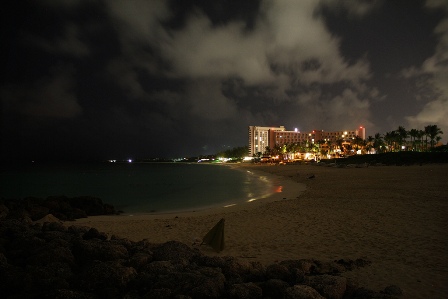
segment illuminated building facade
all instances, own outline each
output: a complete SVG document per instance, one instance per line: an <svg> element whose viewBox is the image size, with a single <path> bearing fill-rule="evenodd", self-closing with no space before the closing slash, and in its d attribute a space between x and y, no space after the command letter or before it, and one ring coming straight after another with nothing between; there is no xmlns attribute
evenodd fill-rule
<svg viewBox="0 0 448 299"><path fill-rule="evenodd" d="M329 132L321 130L314 130L308 133L303 133L296 131L275 131L272 139L274 142L269 145L272 149L275 145L280 145L292 143L315 143L319 141L325 141L329 143L334 142L337 140L341 139L348 142L353 139L357 136L364 140L366 137L365 128L361 126L358 129L349 131L333 131Z"/></svg>
<svg viewBox="0 0 448 299"><path fill-rule="evenodd" d="M267 147L274 148L275 146L294 143L316 143L320 141L326 141L327 143L331 143L341 139L344 141L349 143L357 136L358 136L365 141L366 135L365 128L362 126L354 130L340 131L332 131L314 130L308 133L302 133L297 130L291 131L286 131L284 126L276 127L269 127L249 126L249 155L253 156L260 152L265 153Z"/></svg>
<svg viewBox="0 0 448 299"><path fill-rule="evenodd" d="M271 144L275 144L275 140L271 139L275 136L275 132L280 132L285 130L284 126L276 127L249 126L248 135L249 133L249 156L253 156L260 152L260 153L264 154L267 146L271 147Z"/></svg>

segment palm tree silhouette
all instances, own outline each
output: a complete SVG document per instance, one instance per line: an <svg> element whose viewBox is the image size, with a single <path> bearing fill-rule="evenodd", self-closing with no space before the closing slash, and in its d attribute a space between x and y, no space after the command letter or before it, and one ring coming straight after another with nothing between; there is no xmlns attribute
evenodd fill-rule
<svg viewBox="0 0 448 299"><path fill-rule="evenodd" d="M427 125L429 126L425 126L425 133L430 139L430 143L431 149L434 148L435 144L435 140L437 139L438 135L443 134L443 133L440 128L436 125Z"/></svg>

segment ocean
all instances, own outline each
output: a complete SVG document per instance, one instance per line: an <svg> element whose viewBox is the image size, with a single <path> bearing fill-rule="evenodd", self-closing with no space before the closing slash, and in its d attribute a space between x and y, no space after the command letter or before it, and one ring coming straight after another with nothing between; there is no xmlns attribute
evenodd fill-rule
<svg viewBox="0 0 448 299"><path fill-rule="evenodd" d="M64 164L50 165L34 163L25 167L0 169L0 198L23 198L31 196L45 198L49 196L64 195L68 197L85 196L92 196L101 198L103 202L114 205L116 209L129 213L160 213L180 211L190 211L217 206L226 206L254 200L268 196L274 192L274 184L265 177L240 169L235 169L226 165L191 163L109 163L75 164Z"/></svg>

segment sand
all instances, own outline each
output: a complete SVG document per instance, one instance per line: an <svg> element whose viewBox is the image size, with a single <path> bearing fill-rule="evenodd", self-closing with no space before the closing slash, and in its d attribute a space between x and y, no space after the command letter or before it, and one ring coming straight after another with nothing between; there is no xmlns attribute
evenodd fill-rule
<svg viewBox="0 0 448 299"><path fill-rule="evenodd" d="M260 166L243 164L240 169L258 173L266 179L273 179L278 192L268 198L228 208L219 208L193 212L155 215L139 215L99 216L76 220L75 224L94 227L104 232L136 241L146 239L155 243L177 240L198 248L204 253L210 255L233 256L252 261L259 261L266 265L289 259L311 258L324 261L363 258L373 262L370 266L342 274L355 280L359 285L379 291L392 284L397 285L405 292L403 298L446 298L448 294L448 164L431 164L419 166L373 166L366 168L338 168L309 165L268 165ZM221 218L225 218L225 234L226 248L222 253L216 253L209 247L195 245Z"/></svg>

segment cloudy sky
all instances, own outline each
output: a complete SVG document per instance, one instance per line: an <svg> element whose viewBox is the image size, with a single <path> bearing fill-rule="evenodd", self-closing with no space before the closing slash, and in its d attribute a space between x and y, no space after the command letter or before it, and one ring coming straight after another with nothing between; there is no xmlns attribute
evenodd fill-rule
<svg viewBox="0 0 448 299"><path fill-rule="evenodd" d="M30 0L11 2L14 7L2 17L2 79L0 87L1 159L112 159L189 156L214 153L232 147L248 145L248 125L281 126L306 132L317 128L328 131L353 129L365 125L367 136L394 130L400 127L421 129L430 124L436 124L444 131L443 142L448 140L448 5L446 0L338 0L224 0L220 1L196 0Z"/></svg>

